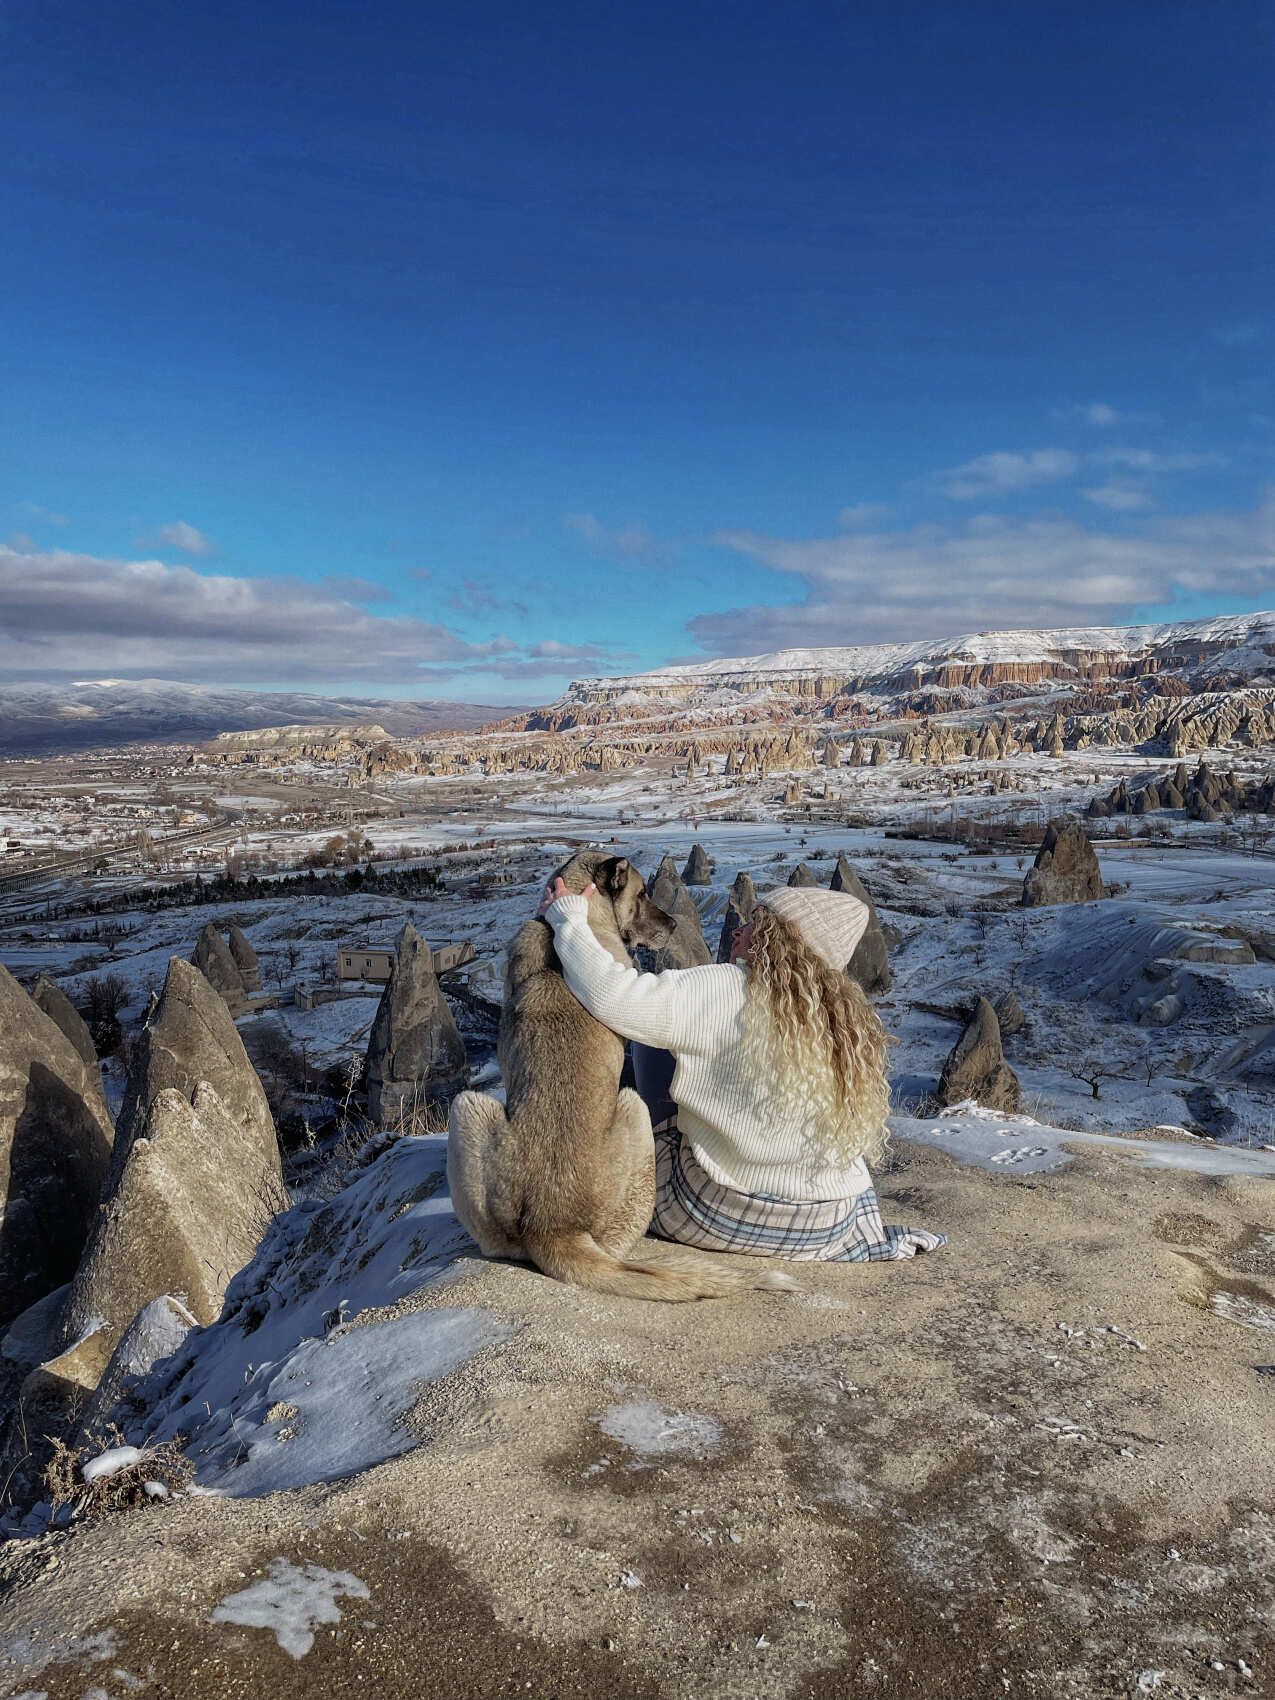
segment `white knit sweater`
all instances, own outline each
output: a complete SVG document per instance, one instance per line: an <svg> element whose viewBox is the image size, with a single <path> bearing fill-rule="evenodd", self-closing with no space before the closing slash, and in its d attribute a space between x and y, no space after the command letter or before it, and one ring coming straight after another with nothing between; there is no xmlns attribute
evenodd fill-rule
<svg viewBox="0 0 1275 1700"><path fill-rule="evenodd" d="M617 962L593 934L587 922L588 899L574 894L561 897L549 907L546 917L554 929L556 950L569 988L594 1017L622 1037L671 1051L677 1063L670 1092L678 1107L678 1124L702 1166L715 1181L743 1192L767 1194L793 1201L854 1198L872 1183L863 1159L840 1165L819 1164L811 1155L809 1130L798 1108L775 1102L765 1072L750 1055L743 1027L747 977L744 969L727 963L651 974Z"/></svg>

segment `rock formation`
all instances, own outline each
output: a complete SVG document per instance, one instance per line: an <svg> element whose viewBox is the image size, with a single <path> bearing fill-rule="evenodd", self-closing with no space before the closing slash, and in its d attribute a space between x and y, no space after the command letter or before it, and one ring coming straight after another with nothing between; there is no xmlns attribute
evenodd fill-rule
<svg viewBox="0 0 1275 1700"><path fill-rule="evenodd" d="M745 872L740 872L736 877L728 898L719 939L717 958L718 963L729 961L732 944L736 933L751 920L757 904L758 898L753 879Z"/></svg>
<svg viewBox="0 0 1275 1700"><path fill-rule="evenodd" d="M172 958L160 997L136 1045L121 1109L110 1184L113 1189L133 1141L141 1133L151 1105L160 1092L171 1087L189 1102L202 1081L210 1085L226 1109L246 1128L265 1165L278 1177L282 1176L276 1132L265 1093L227 1009L202 974L184 959Z"/></svg>
<svg viewBox="0 0 1275 1700"><path fill-rule="evenodd" d="M78 1011L55 981L42 975L36 982L31 994L36 1004L57 1026L74 1047L100 1088L100 1074L99 1061L89 1028Z"/></svg>
<svg viewBox="0 0 1275 1700"><path fill-rule="evenodd" d="M233 1017L246 1012L248 1007L244 984L238 967L227 943L214 923L208 922L201 931L191 960L194 966L221 997Z"/></svg>
<svg viewBox="0 0 1275 1700"><path fill-rule="evenodd" d="M681 876L684 883L688 886L706 886L712 884L713 862L701 844L697 840L692 847Z"/></svg>
<svg viewBox="0 0 1275 1700"><path fill-rule="evenodd" d="M261 989L260 968L256 951L238 924L231 923L228 930L228 943L230 954L238 971L243 989L248 994L258 993Z"/></svg>
<svg viewBox="0 0 1275 1700"><path fill-rule="evenodd" d="M999 1023L995 1011L986 998L980 997L973 1016L943 1066L936 1093L939 1106L946 1107L971 1099L989 1108L1010 1112L1018 1111L1021 1101L1021 1090L1018 1078L1004 1061Z"/></svg>
<svg viewBox="0 0 1275 1700"><path fill-rule="evenodd" d="M1001 1035L1009 1036L1019 1032L1026 1026L1026 1017L1016 993L1009 988L997 1001L994 1007Z"/></svg>
<svg viewBox="0 0 1275 1700"><path fill-rule="evenodd" d="M704 939L698 909L670 857L666 854L649 886L649 894L656 904L676 920L675 932L663 947L654 950L643 948L638 953L639 964L649 972L660 972L668 968L683 968L704 965L712 960Z"/></svg>
<svg viewBox="0 0 1275 1700"><path fill-rule="evenodd" d="M434 973L430 949L409 921L398 937L394 968L382 994L369 1038L367 1053L367 1089L370 1115L379 1126L396 1125L418 1105L447 1101L466 1086L467 1061L464 1043Z"/></svg>
<svg viewBox="0 0 1275 1700"><path fill-rule="evenodd" d="M171 1295L204 1326L217 1318L229 1279L250 1260L269 1219L286 1201L279 1174L277 1151L265 1151L254 1129L228 1107L207 1082L200 1082L189 1099L179 1090L165 1087L151 1101L141 1133L131 1144L114 1189L105 1200L69 1295L63 1334L76 1343L74 1364L55 1361L42 1367L48 1377L62 1369L62 1379L88 1389L96 1386L120 1339L142 1310L154 1301Z"/></svg>
<svg viewBox="0 0 1275 1700"><path fill-rule="evenodd" d="M63 1031L0 966L0 1327L71 1277L93 1221L110 1156L113 1130L101 1093L95 1058L91 1068Z"/></svg>
<svg viewBox="0 0 1275 1700"><path fill-rule="evenodd" d="M892 983L887 941L877 910L866 888L845 854L840 852L829 887L834 891L847 892L855 896L869 908L868 926L845 971L870 997L888 992Z"/></svg>
<svg viewBox="0 0 1275 1700"><path fill-rule="evenodd" d="M787 884L791 887L813 887L818 885L819 881L811 868L803 861L796 866L790 875Z"/></svg>
<svg viewBox="0 0 1275 1700"><path fill-rule="evenodd" d="M1104 898L1105 891L1096 855L1082 827L1074 821L1059 820L1050 823L1032 868L1025 877L1022 902L1026 906L1084 902Z"/></svg>

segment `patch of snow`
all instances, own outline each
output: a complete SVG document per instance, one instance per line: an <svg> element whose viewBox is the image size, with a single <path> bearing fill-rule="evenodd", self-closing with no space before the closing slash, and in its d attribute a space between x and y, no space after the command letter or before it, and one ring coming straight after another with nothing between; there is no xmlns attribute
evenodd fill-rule
<svg viewBox="0 0 1275 1700"><path fill-rule="evenodd" d="M89 1484L107 1479L140 1462L144 1454L137 1446L125 1445L108 1449L82 1464L82 1472L85 1483Z"/></svg>
<svg viewBox="0 0 1275 1700"><path fill-rule="evenodd" d="M594 1420L608 1437L618 1441L640 1457L651 1458L678 1455L701 1457L715 1449L722 1441L721 1424L708 1415L670 1411L651 1399L639 1399L611 1406Z"/></svg>
<svg viewBox="0 0 1275 1700"><path fill-rule="evenodd" d="M376 1320L372 1314L433 1283L472 1245L452 1213L444 1179L446 1139L431 1136L396 1140L327 1204L307 1199L274 1220L253 1262L231 1282L222 1317L211 1327L192 1330L174 1356L157 1367L138 1394L149 1406L148 1438L166 1440L183 1431L199 1485L233 1497L250 1496L342 1478L409 1451L417 1439L405 1421L423 1386L447 1374L478 1352L511 1336L512 1326L482 1310L439 1307Z"/></svg>
<svg viewBox="0 0 1275 1700"><path fill-rule="evenodd" d="M297 1660L307 1655L314 1645L316 1625L338 1623L342 1617L337 1601L342 1598L369 1599L371 1591L360 1579L347 1572L330 1570L315 1564L298 1566L281 1557L272 1560L267 1576L221 1601L211 1614L211 1623L266 1629L273 1633L281 1649Z"/></svg>

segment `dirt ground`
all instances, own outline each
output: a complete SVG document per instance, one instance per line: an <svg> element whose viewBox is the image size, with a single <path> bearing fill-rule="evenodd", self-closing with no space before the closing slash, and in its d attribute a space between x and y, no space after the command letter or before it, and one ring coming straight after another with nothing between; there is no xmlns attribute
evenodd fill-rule
<svg viewBox="0 0 1275 1700"><path fill-rule="evenodd" d="M904 1144L879 1185L887 1219L946 1230L949 1249L911 1264L802 1267L802 1292L675 1307L606 1298L555 1285L530 1270L474 1261L398 1308L481 1305L517 1323L518 1333L427 1390L412 1418L422 1443L404 1456L347 1481L257 1500L190 1497L5 1550L0 1693L65 1699L175 1696L598 1697L987 1700L994 1695L1061 1697L1275 1695L1275 1372L1275 1235L1275 1189L1268 1183L1135 1168L1122 1155L1086 1152L1063 1170L1018 1179L967 1168L938 1152ZM367 1596L343 1596L303 1657L291 1657L268 1629L212 1621L215 1608L283 1559L357 1577Z"/></svg>

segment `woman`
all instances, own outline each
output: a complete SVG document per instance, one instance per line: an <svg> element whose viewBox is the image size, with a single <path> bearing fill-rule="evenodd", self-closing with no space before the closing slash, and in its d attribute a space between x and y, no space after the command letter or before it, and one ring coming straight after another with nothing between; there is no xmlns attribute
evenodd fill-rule
<svg viewBox="0 0 1275 1700"><path fill-rule="evenodd" d="M730 962L648 975L617 962L594 936L587 922L588 894L571 895L560 878L547 892L540 911L554 929L556 951L570 989L592 1015L622 1037L672 1052L676 1123L657 1132L654 1231L669 1239L700 1248L793 1259L867 1261L904 1259L945 1244L942 1234L883 1226L867 1163L883 1150L889 1089L885 1065L887 1038L863 992L841 972L867 927L868 908L851 894L783 887L763 897L752 921L735 935Z"/></svg>

